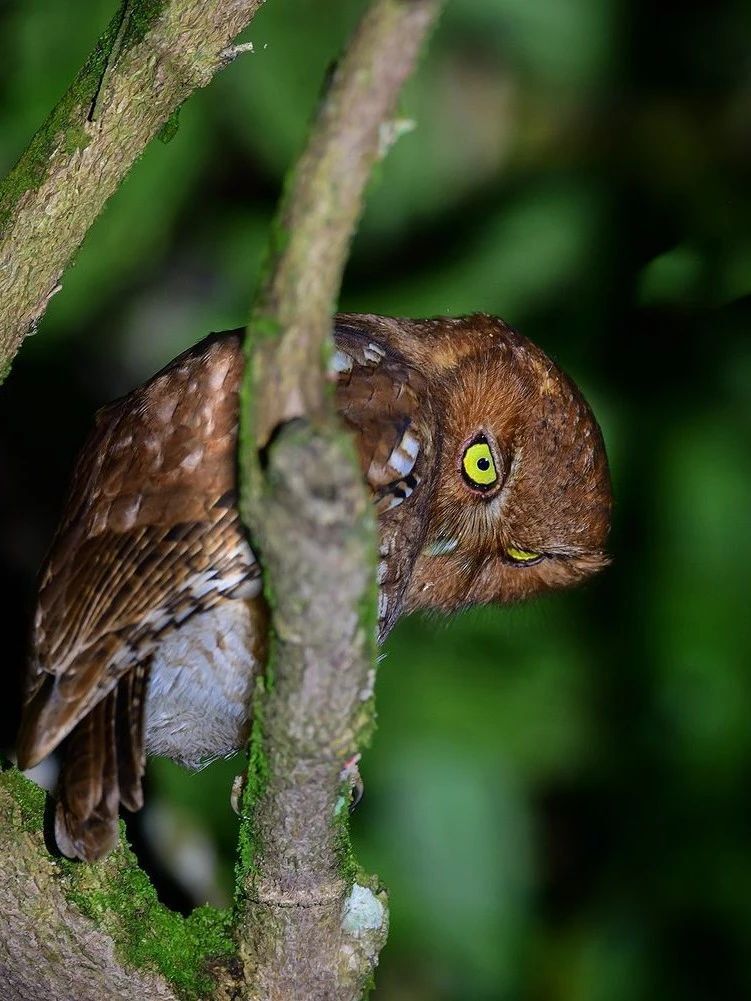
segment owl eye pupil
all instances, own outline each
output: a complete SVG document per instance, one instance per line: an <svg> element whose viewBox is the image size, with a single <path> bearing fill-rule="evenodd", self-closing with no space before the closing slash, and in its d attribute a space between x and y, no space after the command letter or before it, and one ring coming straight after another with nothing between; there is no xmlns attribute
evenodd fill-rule
<svg viewBox="0 0 751 1001"><path fill-rule="evenodd" d="M461 462L463 475L466 483L475 491L486 491L493 487L498 481L498 476L489 444L485 436L481 435L476 438L465 448Z"/></svg>

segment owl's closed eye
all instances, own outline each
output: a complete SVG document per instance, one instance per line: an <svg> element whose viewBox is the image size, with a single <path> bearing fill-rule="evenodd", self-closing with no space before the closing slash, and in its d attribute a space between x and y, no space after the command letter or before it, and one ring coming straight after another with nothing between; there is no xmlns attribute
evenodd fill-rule
<svg viewBox="0 0 751 1001"><path fill-rule="evenodd" d="M240 331L206 338L145 384L103 411L78 460L66 507L41 577L25 705L18 751L20 765L27 768L64 743L55 835L63 853L90 860L106 853L116 841L118 804L139 808L145 752L165 754L191 767L245 746L254 679L265 658L267 621L259 566L239 519L236 500L237 401L243 357ZM341 418L353 434L380 525L379 630L383 638L402 612L426 607L450 611L475 603L506 602L582 580L604 565L611 501L608 468L599 427L577 388L539 349L495 317L478 315L457 319L410 320L343 313L336 318L331 371Z"/></svg>

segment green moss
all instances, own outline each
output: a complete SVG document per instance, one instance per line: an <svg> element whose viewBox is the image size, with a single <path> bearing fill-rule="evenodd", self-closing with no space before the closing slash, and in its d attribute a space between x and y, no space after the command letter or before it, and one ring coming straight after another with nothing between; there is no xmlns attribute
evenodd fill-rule
<svg viewBox="0 0 751 1001"><path fill-rule="evenodd" d="M354 855L349 829L349 819L350 815L348 806L350 791L349 784L345 782L342 788L342 794L344 801L343 807L335 812L333 820L335 849L337 856L339 873L350 888L356 880L359 872L359 867Z"/></svg>
<svg viewBox="0 0 751 1001"><path fill-rule="evenodd" d="M129 18L122 40L121 51L125 51L142 41L162 12L168 0L130 0Z"/></svg>
<svg viewBox="0 0 751 1001"><path fill-rule="evenodd" d="M24 776L14 767L0 773L0 787L5 789L10 793L20 810L22 824L24 831L31 833L38 833L43 829L45 802L45 792L39 787Z"/></svg>
<svg viewBox="0 0 751 1001"><path fill-rule="evenodd" d="M288 247L291 237L290 230L283 221L283 213L279 211L271 223L269 232L268 255L264 272L264 278L273 271L279 258L284 254ZM280 205L283 208L287 194L290 188L290 178L288 173L284 181Z"/></svg>
<svg viewBox="0 0 751 1001"><path fill-rule="evenodd" d="M258 312L253 315L250 327L251 334L254 339L275 339L279 337L281 333L281 326L279 321L276 317Z"/></svg>
<svg viewBox="0 0 751 1001"><path fill-rule="evenodd" d="M239 424L238 461L240 476L240 489L239 508L243 522L250 530L250 516L253 496L262 490L262 478L256 446L256 431L254 421L255 414L253 402L253 395L255 356L253 348L255 333L252 321L245 335L243 344L245 368L239 396Z"/></svg>
<svg viewBox="0 0 751 1001"><path fill-rule="evenodd" d="M372 695L362 703L360 711L357 729L357 742L360 749L364 750L371 746L378 726L376 709L375 696Z"/></svg>
<svg viewBox="0 0 751 1001"><path fill-rule="evenodd" d="M267 788L269 777L269 767L264 746L264 700L267 689L267 678L262 676L257 680L253 696L253 721L249 744L247 776L242 798L242 818L239 833L235 899L236 905L243 899L248 876L252 871L255 859L257 840L253 819L256 808Z"/></svg>
<svg viewBox="0 0 751 1001"><path fill-rule="evenodd" d="M376 569L377 563L377 550L375 544L375 533L372 531L373 538L368 540L371 544L369 546L370 551L367 556L368 565L371 570L368 586L362 593L358 602L357 609L360 625L365 631L365 654L370 663L376 663L378 643L377 639L378 631L378 596L379 592Z"/></svg>
<svg viewBox="0 0 751 1001"><path fill-rule="evenodd" d="M121 824L121 846L112 857L100 864L80 864L61 859L58 864L68 898L84 913L113 937L122 960L138 968L155 968L169 980L184 998L192 1001L205 995L212 985L211 967L233 953L234 945L231 934L231 914L208 907L197 908L187 919L169 910L158 901L155 890L125 843L124 830Z"/></svg>
<svg viewBox="0 0 751 1001"><path fill-rule="evenodd" d="M379 589L376 570L378 558L378 534L372 510L368 509L361 523L360 529L365 535L368 545L367 563L371 570L367 587L363 590L358 603L358 615L360 624L364 631L364 654L369 664L376 666L378 658L378 601ZM360 748L366 748L371 742L377 725L374 695L369 696L361 705L357 727L357 740Z"/></svg>
<svg viewBox="0 0 751 1001"><path fill-rule="evenodd" d="M256 809L268 786L269 766L265 750L265 699L274 682L273 668L276 646L272 629L269 639L269 653L264 674L257 679L253 695L253 719L249 743L247 776L242 798L242 815L238 843L238 854L235 869L235 907L243 907L248 880L253 870L258 840L254 820ZM252 341L259 336L275 336L279 328L272 323L265 328L261 317L257 328L255 316L244 339L245 371L240 393L240 419L238 453L240 472L240 510L243 521L248 527L253 500L258 497L263 489L263 476L258 459L252 399L254 355ZM274 597L268 575L264 573L264 597L270 609L274 609Z"/></svg>
<svg viewBox="0 0 751 1001"><path fill-rule="evenodd" d="M60 858L54 860L64 893L81 911L111 936L122 960L138 968L154 968L163 974L187 1001L203 997L212 987L212 968L235 952L231 931L231 914L208 907L197 908L187 919L169 910L158 901L155 890L125 842L124 826L120 824L120 847L102 863L84 864ZM29 833L40 834L44 825L45 792L15 769L0 772L0 787L9 793L19 808L23 829Z"/></svg>
<svg viewBox="0 0 751 1001"><path fill-rule="evenodd" d="M363 992L361 996L361 1001L368 1001L376 987L375 976L374 970L371 970L363 986Z"/></svg>
<svg viewBox="0 0 751 1001"><path fill-rule="evenodd" d="M349 784L343 783L342 792L335 809L333 820L334 845L337 856L339 872L349 888L355 883L368 888L376 895L386 891L378 875L367 873L357 861L354 852L350 833Z"/></svg>
<svg viewBox="0 0 751 1001"><path fill-rule="evenodd" d="M86 145L88 139L84 124L99 92L102 81L116 45L116 56L142 39L165 5L166 0L134 0L127 29L123 37L119 36L128 6L128 0L124 0L71 85L34 136L15 166L0 184L0 233L7 223L17 202L25 192L39 187L47 176L51 155L60 148L69 154Z"/></svg>
<svg viewBox="0 0 751 1001"><path fill-rule="evenodd" d="M72 126L64 133L63 148L66 154L71 155L78 149L85 149L90 141L90 137L83 126L70 125Z"/></svg>

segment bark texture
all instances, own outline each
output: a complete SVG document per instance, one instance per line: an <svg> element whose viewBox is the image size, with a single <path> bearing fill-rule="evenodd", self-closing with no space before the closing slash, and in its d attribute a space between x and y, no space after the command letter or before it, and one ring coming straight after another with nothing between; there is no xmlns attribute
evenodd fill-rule
<svg viewBox="0 0 751 1001"><path fill-rule="evenodd" d="M4 1001L70 1001L100 1001L103 997L117 1001L141 1001L145 998L174 1001L177 996L164 978L152 972L129 969L116 954L113 935L80 910L72 900L74 889L45 845L41 829L43 798L28 791L34 805L24 801L23 794L19 794L19 776L0 775L0 885L2 889L2 903L0 907L0 995ZM118 878L115 871L120 860L118 855L97 869L90 892L95 892Z"/></svg>
<svg viewBox="0 0 751 1001"><path fill-rule="evenodd" d="M242 509L263 561L272 606L272 650L266 694L257 697L250 774L244 884L246 902L238 932L241 953L253 1000L355 1001L367 988L387 933L386 897L374 880L355 873L341 811L346 809L340 772L371 722L374 672L376 527L351 443L338 425L322 365L330 339L332 313L371 168L385 151L397 98L439 9L439 0L376 0L360 24L338 66L280 208L268 272L252 315L241 427L241 461L245 475Z"/></svg>
<svg viewBox="0 0 751 1001"><path fill-rule="evenodd" d="M232 39L250 22L263 0L125 0L78 76L34 138L12 172L0 185L0 373L6 371L25 336L34 329L59 285L63 273L100 211L148 144L195 88L207 85L217 70L233 59Z"/></svg>
<svg viewBox="0 0 751 1001"><path fill-rule="evenodd" d="M371 513L353 457L339 432L326 433L301 422L283 430L273 448L262 497L266 512L263 536L265 568L274 586L274 651L270 682L257 719L262 746L252 765L263 772L254 776L251 804L252 832L245 886L247 900L238 937L253 999L350 999L359 998L387 932L386 898L371 879L356 883L347 841L348 789L340 778L343 765L355 752L361 731L370 721L373 675L370 655L376 620L368 608L373 592L375 536ZM358 900L366 906L361 920L350 915L351 928L344 929L345 917Z"/></svg>

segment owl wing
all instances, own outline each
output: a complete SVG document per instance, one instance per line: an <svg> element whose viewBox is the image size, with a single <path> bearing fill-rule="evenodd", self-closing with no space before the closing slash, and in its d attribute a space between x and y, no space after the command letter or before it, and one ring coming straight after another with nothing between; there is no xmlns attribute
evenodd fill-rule
<svg viewBox="0 0 751 1001"><path fill-rule="evenodd" d="M123 793L135 803L140 795L142 696L135 709L129 701L132 668L146 666L164 631L180 625L188 617L226 599L253 597L260 592L260 570L240 524L236 501L237 398L243 363L240 331L207 338L127 397L100 412L95 429L79 458L64 514L41 578L24 714L18 744L19 763L26 768L40 760L86 718L74 735L80 761L92 759L86 748L105 736L132 773L123 777ZM394 623L420 543L420 508L431 469L433 443L424 379L378 336L379 330L349 322L336 325L337 404L356 437L362 465L381 519L382 548L380 628L383 636ZM99 786L80 778L90 801Z"/></svg>
<svg viewBox="0 0 751 1001"><path fill-rule="evenodd" d="M25 768L40 760L110 693L132 666L147 663L163 631L223 599L251 595L260 591L260 572L240 525L235 499L236 397L243 364L239 334L205 340L141 388L98 414L97 424L79 459L62 520L41 577L23 719L18 746L19 761ZM128 731L140 742L140 715ZM132 760L140 756L140 749L131 749ZM128 728L117 728L121 742Z"/></svg>

